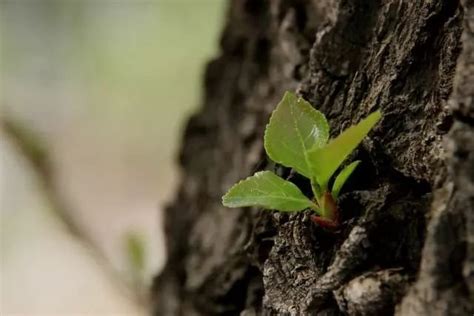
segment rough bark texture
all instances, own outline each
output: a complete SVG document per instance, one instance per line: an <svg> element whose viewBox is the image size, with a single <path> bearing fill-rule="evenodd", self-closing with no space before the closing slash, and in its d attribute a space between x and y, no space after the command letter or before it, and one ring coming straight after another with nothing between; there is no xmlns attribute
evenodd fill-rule
<svg viewBox="0 0 474 316"><path fill-rule="evenodd" d="M226 26L222 36L220 56L208 65L204 84L205 96L201 111L191 118L186 129L180 160L184 173L179 193L167 212L166 228L169 258L164 272L156 279L153 290L156 313L160 315L266 314L359 315L470 315L474 312L474 1L436 0L417 1L407 0L366 1L344 0L235 0L230 2ZM334 135L379 107L384 113L382 121L352 156L364 162L352 177L340 202L344 223L337 233L327 232L313 224L306 212L290 215L254 209L228 210L221 205L220 196L236 181L260 169L273 169L307 191L308 183L265 158L262 142L263 131L270 114L285 90L295 90L327 115Z"/></svg>

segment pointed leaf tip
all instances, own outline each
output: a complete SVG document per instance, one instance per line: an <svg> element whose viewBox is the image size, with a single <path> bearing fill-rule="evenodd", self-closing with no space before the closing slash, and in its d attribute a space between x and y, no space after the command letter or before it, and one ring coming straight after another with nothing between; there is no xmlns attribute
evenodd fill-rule
<svg viewBox="0 0 474 316"><path fill-rule="evenodd" d="M317 181L321 186L323 188L327 188L327 184L334 173L351 152L355 149L380 119L382 115L380 111L375 111L357 124L350 127L342 132L339 136L331 140L324 148L316 148L310 151L308 154L312 169L312 171L316 177Z"/></svg>
<svg viewBox="0 0 474 316"><path fill-rule="evenodd" d="M334 182L332 189L332 196L336 199L338 198L340 191L350 176L359 164L362 161L358 160L357 160L346 166L337 176Z"/></svg>

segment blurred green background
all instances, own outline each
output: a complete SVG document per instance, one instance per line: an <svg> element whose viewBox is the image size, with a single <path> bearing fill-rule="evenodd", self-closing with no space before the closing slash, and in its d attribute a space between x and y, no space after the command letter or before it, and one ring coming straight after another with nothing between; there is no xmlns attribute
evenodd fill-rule
<svg viewBox="0 0 474 316"><path fill-rule="evenodd" d="M201 80L205 63L218 53L217 44L225 13L224 0L100 0L78 1L4 0L0 3L1 57L1 115L18 121L42 140L42 146L50 153L54 170L54 193L68 203L67 214L105 258L106 264L96 258L85 243L68 234L67 228L51 209L55 207L45 196L41 183L15 142L2 132L1 141L2 167L1 206L1 315L87 314L91 315L140 314L145 312L143 297L133 292L144 292L164 262L164 252L160 209L171 197L180 176L175 163L182 129L189 114L197 110L201 97Z"/></svg>

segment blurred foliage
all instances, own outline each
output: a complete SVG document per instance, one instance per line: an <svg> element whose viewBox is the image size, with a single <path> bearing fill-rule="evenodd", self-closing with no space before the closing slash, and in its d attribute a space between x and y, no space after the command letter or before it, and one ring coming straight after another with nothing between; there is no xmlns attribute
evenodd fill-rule
<svg viewBox="0 0 474 316"><path fill-rule="evenodd" d="M141 234L137 232L129 232L125 237L125 251L130 270L133 277L134 277L138 284L142 283L143 273L145 268L146 256L145 240Z"/></svg>

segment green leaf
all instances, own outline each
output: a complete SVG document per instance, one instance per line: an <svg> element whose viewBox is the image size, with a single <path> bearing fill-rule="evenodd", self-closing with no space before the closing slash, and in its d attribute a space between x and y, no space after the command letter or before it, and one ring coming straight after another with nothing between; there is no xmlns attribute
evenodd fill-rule
<svg viewBox="0 0 474 316"><path fill-rule="evenodd" d="M336 138L330 141L325 147L321 148L317 147L308 152L309 160L312 166L312 170L318 182L323 190L325 190L331 177L345 159L359 144L381 117L381 111L376 111L361 121L357 125L352 126L345 130Z"/></svg>
<svg viewBox="0 0 474 316"><path fill-rule="evenodd" d="M314 204L300 191L296 185L279 177L270 171L262 171L235 184L223 197L222 201L224 206L229 207L236 207L259 206L268 209L274 209L282 211L298 211L310 207L314 207Z"/></svg>
<svg viewBox="0 0 474 316"><path fill-rule="evenodd" d="M339 173L334 182L332 189L332 196L336 199L338 198L340 190L344 185L347 180L358 165L361 161L359 160L353 162L347 166Z"/></svg>
<svg viewBox="0 0 474 316"><path fill-rule="evenodd" d="M309 149L322 147L327 143L329 135L329 125L324 115L320 112L316 110L306 101L290 92L286 92L284 96L272 114L270 121L265 130L264 143L265 150L270 158L274 161L287 167L291 167L301 174L308 178L312 175L311 168L307 154Z"/></svg>

